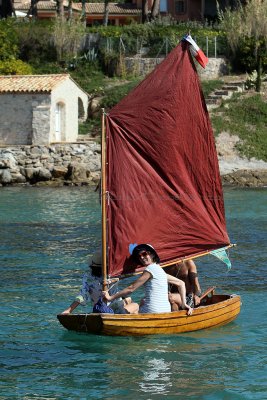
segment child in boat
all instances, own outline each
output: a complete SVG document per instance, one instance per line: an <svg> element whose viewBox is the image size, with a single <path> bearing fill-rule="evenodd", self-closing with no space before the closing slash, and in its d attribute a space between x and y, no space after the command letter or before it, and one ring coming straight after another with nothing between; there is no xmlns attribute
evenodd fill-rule
<svg viewBox="0 0 267 400"><path fill-rule="evenodd" d="M86 306L89 300L92 304L94 306L102 296L102 254L100 250L97 250L89 261L89 267L88 271L83 276L82 281L82 285L79 293L71 305L67 309L62 312L62 314L69 314L73 312L79 305ZM127 307L132 303L130 298L125 299L117 298L116 301L112 301L109 305L116 314L128 313ZM118 291L118 280L112 280L106 282L111 285L110 290L113 295Z"/></svg>
<svg viewBox="0 0 267 400"><path fill-rule="evenodd" d="M143 285L145 289L145 295L140 304L139 309L135 310L135 312L146 313L163 313L171 311L171 306L168 297L168 283L177 286L182 300L182 308L187 310L189 316L192 312L192 308L186 304L185 289L185 284L183 281L165 273L165 272L159 265L160 260L158 254L152 246L148 244L141 244L134 247L132 253L133 258L140 266L140 262L145 267L146 267L141 276L133 283L126 288L116 293L112 294L107 291L103 291L104 298L108 301L113 301L120 297L126 297Z"/></svg>
<svg viewBox="0 0 267 400"><path fill-rule="evenodd" d="M200 305L201 288L198 279L197 268L193 260L188 260L181 263L166 267L165 272L180 279L185 282L186 290L186 300L187 304L193 307ZM181 299L176 287L170 284L169 291L169 299L172 306L172 311L177 311L181 306Z"/></svg>

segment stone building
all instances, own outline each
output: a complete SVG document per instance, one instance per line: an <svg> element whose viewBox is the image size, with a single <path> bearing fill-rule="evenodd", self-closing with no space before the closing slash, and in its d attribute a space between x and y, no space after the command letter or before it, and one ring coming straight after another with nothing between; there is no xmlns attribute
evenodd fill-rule
<svg viewBox="0 0 267 400"><path fill-rule="evenodd" d="M87 118L88 98L88 94L81 89L72 79L68 74L52 74L50 75L0 76L0 145L21 145L25 144L42 145L46 145L57 142L76 142L78 135L78 124L79 120L83 121Z"/></svg>

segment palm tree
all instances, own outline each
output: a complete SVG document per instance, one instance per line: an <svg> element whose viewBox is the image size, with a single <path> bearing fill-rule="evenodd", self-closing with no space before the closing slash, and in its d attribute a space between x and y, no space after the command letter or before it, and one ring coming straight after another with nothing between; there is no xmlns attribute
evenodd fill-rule
<svg viewBox="0 0 267 400"><path fill-rule="evenodd" d="M159 15L160 9L160 0L154 0L152 5L151 14L151 20L155 20Z"/></svg>
<svg viewBox="0 0 267 400"><path fill-rule="evenodd" d="M109 2L110 1L106 0L104 2L104 14L103 25L106 26L108 25L109 11Z"/></svg>

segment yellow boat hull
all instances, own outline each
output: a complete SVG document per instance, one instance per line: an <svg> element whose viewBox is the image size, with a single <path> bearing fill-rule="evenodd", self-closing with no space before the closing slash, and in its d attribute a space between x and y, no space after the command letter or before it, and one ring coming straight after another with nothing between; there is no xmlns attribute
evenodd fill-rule
<svg viewBox="0 0 267 400"><path fill-rule="evenodd" d="M241 298L237 295L214 295L209 299L208 304L195 308L192 315L188 316L185 311L181 311L168 313L146 314L68 314L70 315L59 314L57 317L59 321L67 330L97 334L119 336L136 336L160 334L174 334L188 332L220 326L228 323L234 320L240 312L241 304Z"/></svg>

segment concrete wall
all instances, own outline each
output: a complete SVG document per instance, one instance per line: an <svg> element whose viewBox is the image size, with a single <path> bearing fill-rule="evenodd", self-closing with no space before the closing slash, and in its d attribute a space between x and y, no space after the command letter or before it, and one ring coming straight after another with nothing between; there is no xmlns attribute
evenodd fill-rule
<svg viewBox="0 0 267 400"><path fill-rule="evenodd" d="M50 103L50 94L25 94L17 93L15 94L0 94L0 145L19 144L31 144L33 135L33 122L35 121L34 112L38 107L43 106L47 107ZM49 120L42 121L40 125L42 129L42 135L48 139L50 127L49 126Z"/></svg>
<svg viewBox="0 0 267 400"><path fill-rule="evenodd" d="M88 95L80 89L70 78L62 83L52 91L51 99L50 132L50 142L59 142L63 141L72 142L76 142L78 135L78 119L86 120L87 116L88 102ZM56 132L57 105L59 105L61 116L61 132ZM80 112L83 104L83 115L79 115Z"/></svg>

